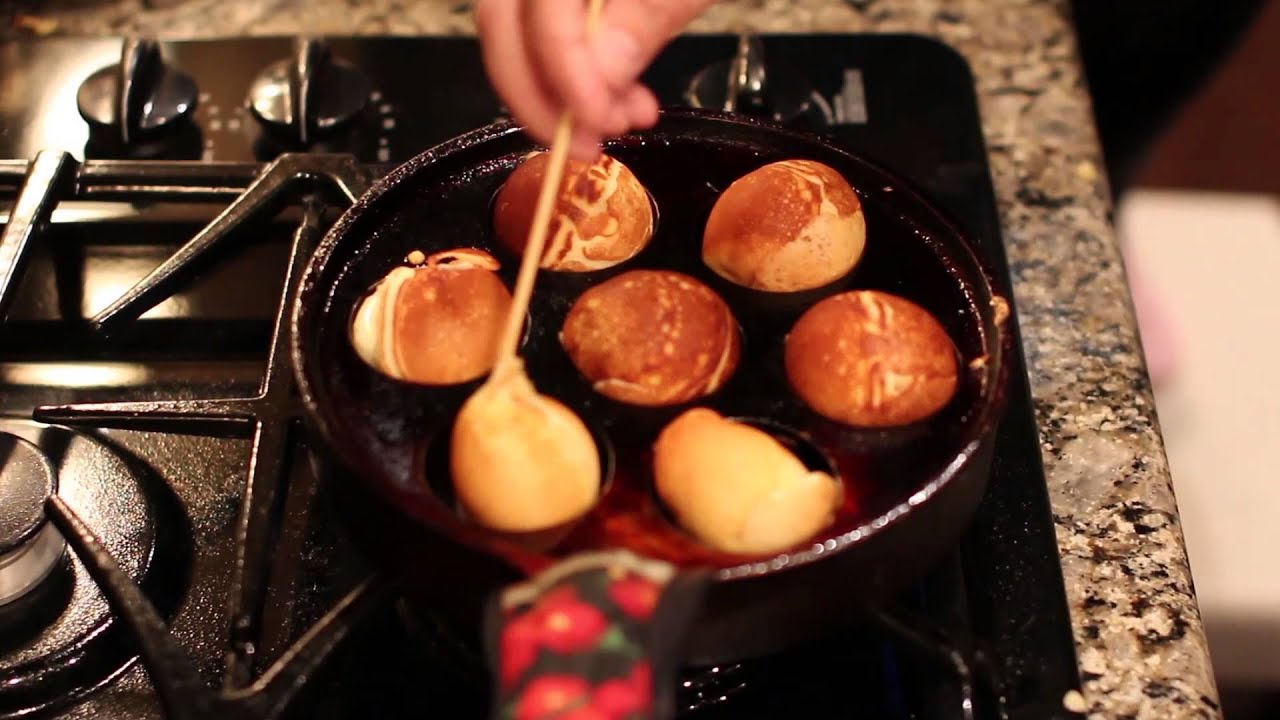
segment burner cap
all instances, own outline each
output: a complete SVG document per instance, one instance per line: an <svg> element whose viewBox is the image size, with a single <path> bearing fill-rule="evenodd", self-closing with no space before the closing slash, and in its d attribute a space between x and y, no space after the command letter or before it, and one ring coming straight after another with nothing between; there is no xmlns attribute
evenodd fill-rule
<svg viewBox="0 0 1280 720"><path fill-rule="evenodd" d="M56 529L45 520L44 502L56 489L55 473L47 457L34 445L9 433L0 433L0 606L27 593L49 574L62 554L65 543Z"/></svg>

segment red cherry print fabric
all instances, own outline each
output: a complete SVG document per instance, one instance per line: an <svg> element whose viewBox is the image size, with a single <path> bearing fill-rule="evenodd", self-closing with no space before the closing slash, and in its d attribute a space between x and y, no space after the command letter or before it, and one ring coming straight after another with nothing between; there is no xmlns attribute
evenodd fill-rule
<svg viewBox="0 0 1280 720"><path fill-rule="evenodd" d="M504 720L651 720L655 715L653 662L654 640L671 634L656 629L665 592L676 575L672 567L620 553L601 553L597 562L581 561L576 571L536 578L506 591L495 606L490 647L497 672L494 717Z"/></svg>

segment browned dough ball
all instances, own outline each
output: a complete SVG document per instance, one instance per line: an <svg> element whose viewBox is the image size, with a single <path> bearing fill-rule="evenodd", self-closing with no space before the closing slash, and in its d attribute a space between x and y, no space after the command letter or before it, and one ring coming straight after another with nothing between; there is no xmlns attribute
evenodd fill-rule
<svg viewBox="0 0 1280 720"><path fill-rule="evenodd" d="M584 292L571 309L562 328L561 342L576 367L602 395L624 402L648 406L677 404L710 394L721 388L736 368L740 352L739 329L730 309L714 291L691 277L671 271L637 270L617 276Z"/></svg>
<svg viewBox="0 0 1280 720"><path fill-rule="evenodd" d="M738 179L718 198L705 227L702 252L705 264L725 279L748 288L771 292L792 292L825 286L849 273L861 257L866 243L866 224L858 196L839 172L821 163L805 160L789 160L766 165Z"/></svg>
<svg viewBox="0 0 1280 720"><path fill-rule="evenodd" d="M501 368L462 405L452 432L450 463L456 496L470 518L484 527L506 533L539 533L572 521L589 511L598 497L602 477L597 446L588 428L573 411L555 398L538 393L520 365L508 365L507 373Z"/></svg>
<svg viewBox="0 0 1280 720"><path fill-rule="evenodd" d="M760 429L722 417L708 408L694 408L683 413L662 430L654 446L655 486L661 498L685 529L712 547L732 553L765 554L782 551L812 537L832 522L843 495L841 483L826 472L812 471L775 438Z"/></svg>
<svg viewBox="0 0 1280 720"><path fill-rule="evenodd" d="M499 334L512 300L509 291L496 273L500 264L483 250L466 248L438 253L424 260L416 250L419 267L400 266L391 271L359 305L350 333L354 349L365 362L393 378L434 386L469 382L487 373L494 362Z"/></svg>
<svg viewBox="0 0 1280 720"><path fill-rule="evenodd" d="M956 348L940 323L924 309L906 299L878 291L850 291L820 301L801 316L786 339L785 358L786 373L797 394L817 413L843 424L868 427L887 427L909 424L927 418L942 409L954 395L959 380Z"/></svg>
<svg viewBox="0 0 1280 720"><path fill-rule="evenodd" d="M647 192L635 175L620 161L603 154L592 164L571 160L567 163L552 215L541 268L560 271L585 272L605 269L630 259L647 246L653 234L654 222L653 210ZM550 158L547 152L531 154L512 174L498 194L494 210L494 222L499 241L514 254L521 255L527 243L539 192Z"/></svg>

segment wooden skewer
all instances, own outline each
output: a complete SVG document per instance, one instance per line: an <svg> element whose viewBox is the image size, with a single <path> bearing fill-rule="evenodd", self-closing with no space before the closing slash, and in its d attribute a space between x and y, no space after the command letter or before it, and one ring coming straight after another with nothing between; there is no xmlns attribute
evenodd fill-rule
<svg viewBox="0 0 1280 720"><path fill-rule="evenodd" d="M550 157L537 200L528 241L524 250L512 297L512 302L499 343L494 376L516 358L518 346L535 280L544 252L551 215L562 180L573 130L573 118L567 110L559 119L550 151ZM587 22L587 35L592 36L598 26L604 0L589 0Z"/></svg>

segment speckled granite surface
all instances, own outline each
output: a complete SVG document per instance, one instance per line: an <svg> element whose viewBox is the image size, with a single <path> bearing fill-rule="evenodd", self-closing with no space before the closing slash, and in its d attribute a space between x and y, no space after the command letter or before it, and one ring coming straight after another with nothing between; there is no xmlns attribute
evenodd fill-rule
<svg viewBox="0 0 1280 720"><path fill-rule="evenodd" d="M936 35L958 48L974 67L1024 335L1085 691L1083 706L1096 718L1210 718L1220 716L1208 655L1120 257L1109 219L1110 203L1100 169L1097 144L1064 5L1049 0L724 0L695 24L693 31L909 31ZM143 10L139 0L29 2L41 10L29 29L62 34L114 34L144 32L163 37L290 34L305 26L309 32L333 34L415 34L471 32L470 3L440 0L154 0L159 9Z"/></svg>

